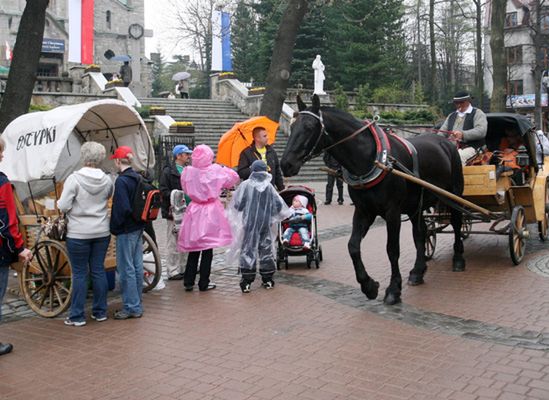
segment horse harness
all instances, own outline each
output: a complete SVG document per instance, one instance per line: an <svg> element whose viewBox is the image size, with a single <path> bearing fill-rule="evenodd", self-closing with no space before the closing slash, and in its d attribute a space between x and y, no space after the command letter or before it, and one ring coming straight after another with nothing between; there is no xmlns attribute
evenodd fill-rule
<svg viewBox="0 0 549 400"><path fill-rule="evenodd" d="M352 139L368 129L370 130L376 144L376 159L372 168L365 174L357 176L352 174L346 169L342 167L342 179L350 186L356 189L369 189L375 186L381 182L390 171L378 167L376 161L386 166L394 162L398 167L410 172L397 159L390 155L391 147L388 135L381 129L377 128L375 124L375 120L366 122L363 126L348 136L318 151L317 149L323 136L330 138L323 121L322 111L319 111L319 115L309 111L301 111L300 114L304 114L312 116L320 122L321 126L321 131L314 145L308 155L304 158L304 162L316 157L323 152ZM403 145L412 158L413 166L413 175L419 178L419 169L417 151L413 144L405 139L401 138L391 132L390 134L393 138Z"/></svg>

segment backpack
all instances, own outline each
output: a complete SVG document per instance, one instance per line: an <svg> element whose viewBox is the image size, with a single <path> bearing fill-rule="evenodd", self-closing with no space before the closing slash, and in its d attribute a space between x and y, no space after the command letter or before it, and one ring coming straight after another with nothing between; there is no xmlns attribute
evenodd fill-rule
<svg viewBox="0 0 549 400"><path fill-rule="evenodd" d="M133 200L133 206L132 208L133 212L132 217L138 222L150 222L156 220L160 211L161 203L161 192L153 185L140 176L137 185L135 194Z"/></svg>

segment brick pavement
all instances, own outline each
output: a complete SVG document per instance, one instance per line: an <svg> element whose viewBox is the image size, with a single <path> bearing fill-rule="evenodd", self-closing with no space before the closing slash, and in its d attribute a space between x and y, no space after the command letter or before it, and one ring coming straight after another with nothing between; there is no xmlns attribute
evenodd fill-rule
<svg viewBox="0 0 549 400"><path fill-rule="evenodd" d="M0 359L0 399L413 399L549 399L549 351L529 349L516 344L504 345L488 341L473 340L427 325L422 327L384 315L378 301L369 302L360 295L346 247L343 223L351 221L352 208L333 206L319 208L319 229L333 234L323 236L324 261L319 269L306 269L304 257L291 257L289 270L280 274L276 288L268 292L255 283L251 295L241 295L235 270L219 265L214 275L219 289L205 293L182 291L180 282L169 282L167 289L145 295L145 315L141 320L93 322L82 328L64 327L59 319L28 318L0 325L0 339L16 343L15 353ZM547 278L528 270L528 262L537 262L549 253L543 246L536 246L519 267L511 267L505 238L475 236L466 241L467 272L451 273L450 237L440 237L435 258L430 262L425 285L403 288L403 307L422 315L430 313L476 321L510 330L548 333ZM390 272L385 251L385 228L379 226L372 228L363 244L364 257L369 272L386 288ZM409 225L403 224L401 261L403 276L412 268L414 254ZM328 293L334 287L341 291L341 296Z"/></svg>

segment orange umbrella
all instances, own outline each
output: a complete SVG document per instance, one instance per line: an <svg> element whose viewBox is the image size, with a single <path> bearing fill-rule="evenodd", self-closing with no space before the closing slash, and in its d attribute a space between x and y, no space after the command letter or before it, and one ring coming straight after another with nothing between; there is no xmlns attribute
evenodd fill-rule
<svg viewBox="0 0 549 400"><path fill-rule="evenodd" d="M252 132L255 127L262 127L266 129L268 136L268 144L273 144L275 140L278 123L275 122L264 116L256 116L245 121L236 123L233 127L222 136L218 144L217 159L217 163L230 167L235 167L238 165L240 154L243 150L251 145L253 141Z"/></svg>

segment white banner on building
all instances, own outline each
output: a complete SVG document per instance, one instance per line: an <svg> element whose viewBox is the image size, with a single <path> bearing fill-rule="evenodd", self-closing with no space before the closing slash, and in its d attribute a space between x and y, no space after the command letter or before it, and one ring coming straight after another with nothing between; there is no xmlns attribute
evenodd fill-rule
<svg viewBox="0 0 549 400"><path fill-rule="evenodd" d="M215 10L212 15L212 62L211 71L223 71L223 60L222 43L221 22L222 16L222 12Z"/></svg>
<svg viewBox="0 0 549 400"><path fill-rule="evenodd" d="M69 42L69 46L68 61L70 62L81 63L82 22L82 0L68 0Z"/></svg>

